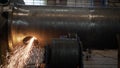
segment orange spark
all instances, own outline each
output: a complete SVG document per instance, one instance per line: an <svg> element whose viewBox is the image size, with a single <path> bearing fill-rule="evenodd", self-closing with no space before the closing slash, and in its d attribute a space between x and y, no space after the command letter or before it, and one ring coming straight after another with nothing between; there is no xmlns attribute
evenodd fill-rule
<svg viewBox="0 0 120 68"><path fill-rule="evenodd" d="M37 55L37 58L39 58L34 61L38 61L40 58L41 60L42 61L35 63L38 64L41 62L42 62L44 53L43 54L43 49L37 49L33 47L33 43L36 38L35 37L31 38L27 46L18 47L13 53L8 61L7 65L6 65L2 68L25 68L25 65L26 67L29 62L29 61L33 60L29 57ZM34 58L36 57L31 57ZM41 58L40 56L41 54Z"/></svg>

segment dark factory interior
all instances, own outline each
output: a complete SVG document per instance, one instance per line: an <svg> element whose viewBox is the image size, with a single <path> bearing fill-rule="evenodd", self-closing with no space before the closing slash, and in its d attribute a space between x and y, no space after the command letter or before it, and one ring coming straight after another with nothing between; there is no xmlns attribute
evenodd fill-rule
<svg viewBox="0 0 120 68"><path fill-rule="evenodd" d="M120 58L119 60L120 54L120 0L0 0L0 54L0 68L120 68Z"/></svg>

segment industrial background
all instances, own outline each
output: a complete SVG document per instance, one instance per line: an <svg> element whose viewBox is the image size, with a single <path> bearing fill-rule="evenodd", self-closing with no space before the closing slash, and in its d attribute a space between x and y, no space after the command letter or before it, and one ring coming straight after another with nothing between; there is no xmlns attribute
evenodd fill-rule
<svg viewBox="0 0 120 68"><path fill-rule="evenodd" d="M118 48L120 51L120 4L120 0L11 0L7 2L9 0L0 0L0 24L0 65L4 64L5 62L6 57L6 53L12 51L16 45L22 41L25 36L33 35L39 38L39 40L43 43L41 43L43 46L47 44L52 46L51 42L53 38L56 41L56 38L64 38L68 37L71 38L75 38L79 39L77 41L81 40L80 41L81 48L83 49L83 54L85 53L86 49L93 49L93 54L98 53L103 57L98 56L92 56L95 58L99 58L101 59L97 59L98 65L96 61L96 65L98 67L94 67L95 64L90 63L95 61L83 61L83 64L85 68L119 68L119 60L118 58L120 54L119 55ZM114 59L109 61L111 62L106 62L110 60L109 59L104 57L103 56L105 56L104 53L110 55L115 55L113 56L109 56L113 58ZM103 62L99 62L98 60L101 60L102 57L102 61L103 60L108 59L107 61L105 62L110 64L105 64ZM55 68L54 66L52 67L52 60L51 63L51 67L49 68ZM58 42L54 44L52 45L59 45ZM66 40L62 42L68 42ZM109 50L104 52L103 50ZM61 41L62 40L57 40L57 41ZM85 59L83 56L83 60ZM103 63L103 64L99 64L99 63ZM100 53L99 52L98 50L100 50ZM92 59L95 60L97 60L96 59ZM71 43L72 44L75 42ZM65 44L68 45L67 43Z"/></svg>

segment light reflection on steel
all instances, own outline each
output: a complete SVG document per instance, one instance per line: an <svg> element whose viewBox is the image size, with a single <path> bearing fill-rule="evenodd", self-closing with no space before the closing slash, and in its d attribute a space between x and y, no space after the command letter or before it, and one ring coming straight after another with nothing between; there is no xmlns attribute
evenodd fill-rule
<svg viewBox="0 0 120 68"><path fill-rule="evenodd" d="M118 8L82 8L78 7L74 8L70 7L66 7L44 6L19 6L16 8L24 9L30 12L25 12L15 9L15 11L13 13L13 17L14 23L11 24L12 28L11 26L12 41L14 37L15 38L16 38L20 36L19 34L23 34L23 36L33 35L34 36L38 37L38 41L40 37L46 41L43 42L46 42L52 38L55 38L60 36L58 35L65 34L71 32L77 33L81 35L83 34L81 33L88 33L93 31L97 33L107 33L105 34L112 32L112 33L116 33L120 32L120 13L120 9ZM24 13L29 15L19 15L19 13ZM15 44L19 41L13 41L13 44ZM17 24L18 21L22 21L23 23L21 23ZM24 22L28 24L23 24Z"/></svg>

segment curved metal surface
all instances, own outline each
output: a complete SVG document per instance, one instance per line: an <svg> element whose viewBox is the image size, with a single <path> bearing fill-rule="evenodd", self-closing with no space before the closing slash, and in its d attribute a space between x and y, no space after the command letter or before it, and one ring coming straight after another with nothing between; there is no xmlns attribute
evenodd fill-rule
<svg viewBox="0 0 120 68"><path fill-rule="evenodd" d="M46 6L20 6L16 8L15 9L13 13L12 28L12 36L13 44L15 44L20 41L18 40L24 38L24 36L29 35L34 35L45 40L51 40L49 39L56 37L60 37L58 36L66 33L73 32L80 34L81 36L84 35L84 36L86 35L88 36L89 34L94 35L91 37L95 37L96 35L100 36L106 34L106 35L111 33L112 34L110 35L115 34L120 32L120 9L118 8L80 8L64 7ZM91 38L89 42L92 40Z"/></svg>
<svg viewBox="0 0 120 68"><path fill-rule="evenodd" d="M47 50L46 59L48 59L46 62L46 67L49 68L78 68L76 67L84 68L81 66L82 62L79 66L79 61L83 61L79 59L83 58L82 57L82 55L79 51L80 49L78 48L82 45L78 45L78 44L77 40L73 39L75 40L71 39L53 39L53 40L50 46L47 46L51 49L48 49L47 47L46 52Z"/></svg>

